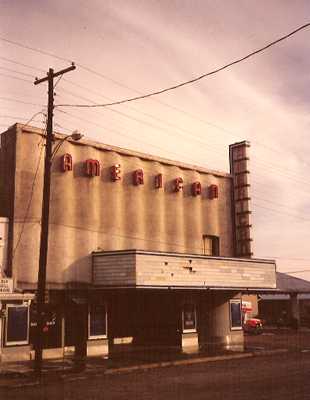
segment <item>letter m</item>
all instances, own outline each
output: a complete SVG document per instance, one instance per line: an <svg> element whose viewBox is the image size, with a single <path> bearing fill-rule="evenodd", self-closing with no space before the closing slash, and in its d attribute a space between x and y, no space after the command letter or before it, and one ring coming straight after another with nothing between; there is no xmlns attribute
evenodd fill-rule
<svg viewBox="0 0 310 400"><path fill-rule="evenodd" d="M100 164L98 160L88 159L85 164L86 166L86 175L92 177L96 176L100 176Z"/></svg>

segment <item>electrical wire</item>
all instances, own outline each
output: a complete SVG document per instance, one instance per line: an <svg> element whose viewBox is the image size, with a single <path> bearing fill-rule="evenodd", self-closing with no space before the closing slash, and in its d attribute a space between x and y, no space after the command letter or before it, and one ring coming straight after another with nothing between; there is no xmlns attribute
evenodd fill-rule
<svg viewBox="0 0 310 400"><path fill-rule="evenodd" d="M266 207L257 203L252 202L253 206L266 210L276 213L282 214L287 216L290 217L291 217L305 221L307 224L308 222L309 224L310 220L309 218L305 218L297 215L275 209L268 207Z"/></svg>
<svg viewBox="0 0 310 400"><path fill-rule="evenodd" d="M224 133L231 135L236 136L236 133L233 133L226 129L217 125L204 120L186 111L174 106L168 104L164 102L154 98L151 100L153 100L165 106L187 115L209 126L211 126L222 131ZM56 55L39 49L24 45L20 43L10 40L6 38L0 37L0 39L11 44L37 52L42 54L47 55L66 62L72 62L69 59L62 57ZM140 93L139 91L135 90L108 77L103 74L96 71L86 66L80 65L82 64L75 64L84 70L101 77L112 82L117 85L136 92ZM272 43L268 44L269 47L279 41L283 40L297 32L302 29L306 28L310 24L305 24L294 31ZM280 154L282 153L278 150L266 145L266 144L260 142L252 139L252 141L263 147ZM44 72L44 70L29 66L29 65L19 63L13 60L8 59L4 57L0 57L1 58L10 62L30 68L39 70ZM304 161L299 159L298 156L299 161L308 164ZM81 86L82 85L74 84L77 86ZM257 51L262 51L261 49Z"/></svg>
<svg viewBox="0 0 310 400"><path fill-rule="evenodd" d="M46 114L42 111L44 110L42 110L38 112L33 115L24 125L28 125L29 124L33 121L36 116L42 114L46 119ZM46 128L45 129L46 131Z"/></svg>
<svg viewBox="0 0 310 400"><path fill-rule="evenodd" d="M187 140L189 135L191 135L192 139L207 146L210 151L210 142L206 143L201 139L200 140L197 136L193 136L193 132L191 132L174 124L164 121L159 118L148 113L142 112L139 109L139 113L155 120L163 123L184 133L174 132L172 133L185 136ZM167 131L166 129L161 127L157 125L151 124L145 121L131 116L125 113L115 110L109 108L109 112L115 112L119 114L124 117L129 118L137 122L145 124L154 128ZM96 104L93 100L83 97L71 91L65 90L64 89L64 93L68 93L70 95L92 103L92 104ZM75 84L65 79L64 81L73 85L92 92L105 98L108 98L100 94L79 84ZM285 176L293 180L298 181L303 184L310 184L310 182L300 180L290 176L286 174ZM279 170L280 169L293 173L293 175L298 176L292 171L287 169L280 166L275 165L274 168ZM221 156L226 158L226 153L219 148L217 151L218 154L221 153ZM261 160L257 158L259 163L264 166ZM265 163L267 166L268 170L270 169L269 164ZM129 107L131 109L135 110L135 108ZM214 142L213 146L217 146ZM257 163L254 161L255 165Z"/></svg>
<svg viewBox="0 0 310 400"><path fill-rule="evenodd" d="M8 62L21 66L31 69L36 70L39 72L43 72L44 74L45 70L42 69L37 67L31 66L23 63L17 62L19 61L14 60L1 56L0 55L0 59L5 61Z"/></svg>
<svg viewBox="0 0 310 400"><path fill-rule="evenodd" d="M305 270L300 270L290 271L284 272L287 274L295 274L307 272L310 272L310 269L303 269Z"/></svg>
<svg viewBox="0 0 310 400"><path fill-rule="evenodd" d="M14 102L27 105L36 106L45 107L42 104L27 102L21 100L9 98L8 97L4 97L0 96L0 100L11 101L9 102Z"/></svg>
<svg viewBox="0 0 310 400"><path fill-rule="evenodd" d="M289 36L294 33L295 33L299 30L301 29L301 28L297 30L288 35ZM48 55L52 55L52 56L57 58L58 57L49 53L48 54ZM283 39L287 37L285 37L284 37L279 40L285 40ZM268 46L269 48L272 44L276 44L274 43L273 43ZM249 55L245 58L248 58L250 55ZM226 66L222 68L228 67ZM33 51L33 48L29 48L32 49ZM254 51L254 54L251 55L254 55L255 53ZM262 51L262 50L263 49L259 50ZM308 23L307 25L309 25ZM15 76L14 78L16 78ZM274 209L273 211L275 211Z"/></svg>
<svg viewBox="0 0 310 400"><path fill-rule="evenodd" d="M9 75L2 73L0 73L0 75L5 77L8 78L17 80L25 82L32 84L32 83L34 83L29 80L24 79L22 78Z"/></svg>
<svg viewBox="0 0 310 400"><path fill-rule="evenodd" d="M26 73L15 70L8 68L0 66L0 69L10 72L11 72L15 73L20 74L27 77L33 77L33 75Z"/></svg>
<svg viewBox="0 0 310 400"><path fill-rule="evenodd" d="M108 129L103 126L98 124L84 118L73 116L75 115L70 114L73 118L77 118L84 121L89 123L103 128L106 129ZM304 183L308 184L308 182L302 181L298 181L293 177L291 177L287 175L281 174L283 175L289 179L296 181L296 182L304 184ZM81 99L86 99L69 91L66 91L64 92L68 93L73 96L83 98ZM121 133L114 130L114 132L115 132L122 136L130 137L129 135L125 135ZM266 163L266 167L263 163L259 163L269 170L270 172L270 168ZM149 145L150 145L150 143L145 141L143 142ZM200 143L205 144L204 142L199 140ZM157 146L155 146L151 144L153 147L160 148ZM131 118L130 116L126 115L127 118ZM141 122L141 120L137 120L136 118L136 121ZM155 128L159 128L156 126L154 127L154 124L153 127ZM148 124L144 121L142 121L142 122ZM208 144L208 150L210 146ZM92 100L87 99L87 100L92 101ZM59 109L58 109L59 111L61 110ZM68 114L69 116L69 113L67 113ZM287 205L282 205L285 206Z"/></svg>
<svg viewBox="0 0 310 400"><path fill-rule="evenodd" d="M20 116L5 115L0 115L0 118L9 118L17 120L24 120L28 121L23 125L26 125L31 123L31 121L33 121L36 116L43 113L43 111L40 111L36 113L31 118L29 121L27 118L19 117Z"/></svg>
<svg viewBox="0 0 310 400"><path fill-rule="evenodd" d="M59 109L55 111L59 111L71 117L98 127L104 129L113 133L116 133L120 136L134 140L135 140L135 137L125 133L119 131L110 127L111 126L107 127L97 123L97 122L92 121L79 116L76 116L72 114ZM157 149L161 151L167 151L175 156L180 157L181 155L180 153L174 152L171 151L166 148L161 147L150 143L142 139L139 139L139 143L141 143L145 144L149 146L151 145L154 149ZM190 163L193 164L193 159L190 158ZM189 158L185 156L185 158L189 159Z"/></svg>
<svg viewBox="0 0 310 400"><path fill-rule="evenodd" d="M35 48L30 46L24 45L15 41L13 41L4 37L0 37L0 40L14 45L25 49L31 50L35 52L43 54L57 59L63 61L67 62L72 63L72 60L70 60L52 53L39 49Z"/></svg>
<svg viewBox="0 0 310 400"><path fill-rule="evenodd" d="M88 120L84 118L76 116L67 112L61 111L64 113L71 116L72 118L76 118L96 126L101 127L104 129L112 130L111 129L104 127L104 126L94 122L95 121ZM282 173L282 175L291 180L295 182L305 184L309 184L309 182L298 180L291 176ZM152 144L152 143L140 140L141 142L146 144L158 149L163 149L158 146ZM123 136L134 139L134 137L130 137L130 135L126 135L118 131L113 130L121 136ZM260 163L263 167L267 169L268 167L268 172L270 172L270 168L268 164L264 165L263 163ZM206 145L208 149L209 150L209 145L207 146L207 144L200 140L198 140L200 144ZM71 95L77 96L74 94L72 94L72 92L67 92ZM225 153L221 154L221 155L226 157ZM156 126L151 126L154 128L159 128ZM175 152L174 152L177 156L181 156ZM130 116L126 115L127 118L130 118ZM143 123L147 124L144 120ZM138 122L142 122L139 119ZM60 111L60 109L57 110ZM190 162L193 163L193 161Z"/></svg>
<svg viewBox="0 0 310 400"><path fill-rule="evenodd" d="M62 78L63 76L63 74L61 74L58 79L54 85L54 91L56 87Z"/></svg>
<svg viewBox="0 0 310 400"><path fill-rule="evenodd" d="M251 196L251 198L255 200L262 201L269 204L274 205L278 207L284 208L284 210L281 210L285 212L285 209L292 211L292 210L296 211L296 207L291 207L286 204L272 201L267 199L265 199L255 195ZM296 216L303 218L305 217L303 216L298 213L297 212Z"/></svg>
<svg viewBox="0 0 310 400"><path fill-rule="evenodd" d="M135 101L159 95L179 88L196 82L207 77L215 74L229 68L234 65L238 64L266 50L280 42L285 40L300 31L309 27L310 23L306 23L293 31L277 39L263 47L256 50L244 56L216 69L184 82L162 89L149 93L129 98L108 103L98 104L94 105L90 104L87 105L83 104L60 104L55 106L62 107L105 107L123 104L129 102Z"/></svg>
<svg viewBox="0 0 310 400"><path fill-rule="evenodd" d="M17 248L19 247L25 228L33 198L35 186L39 170L43 152L44 147L45 148L43 144L44 138L41 138L41 139L38 145L41 147L35 172L34 177L32 183L29 199L28 203L22 223L22 225L20 233L15 247L12 253L12 259L13 261L16 254ZM45 121L45 127L44 132L46 132L47 125L47 121ZM30 123L33 117L29 119L29 123Z"/></svg>

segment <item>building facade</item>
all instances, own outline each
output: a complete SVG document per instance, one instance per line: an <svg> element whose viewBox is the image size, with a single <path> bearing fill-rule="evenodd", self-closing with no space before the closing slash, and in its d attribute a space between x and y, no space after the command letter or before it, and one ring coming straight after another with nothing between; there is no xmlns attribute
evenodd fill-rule
<svg viewBox="0 0 310 400"><path fill-rule="evenodd" d="M275 262L251 258L251 221L248 160L248 142L241 142L230 146L230 174L197 167L86 140L79 142L65 140L53 160L51 188L46 303L46 323L43 331L45 354L74 350L80 354L111 354L132 349L161 346L187 350L219 348L240 349L243 345L243 334L241 320L241 292L275 288ZM13 279L14 287L23 293L35 293L38 273L43 183L44 135L40 129L16 124L1 135L1 194L0 215L8 219L7 260L2 276ZM29 341L32 345L36 339L36 309L34 300L29 310ZM3 307L3 332L9 324L6 302ZM55 134L55 142L62 140L64 136ZM4 340L1 347L6 348L8 344Z"/></svg>

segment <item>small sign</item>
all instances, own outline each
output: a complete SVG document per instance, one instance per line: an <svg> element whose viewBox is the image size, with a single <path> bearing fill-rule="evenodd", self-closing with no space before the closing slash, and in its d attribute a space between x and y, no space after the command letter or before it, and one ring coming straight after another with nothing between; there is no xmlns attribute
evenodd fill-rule
<svg viewBox="0 0 310 400"><path fill-rule="evenodd" d="M250 301L246 301L242 300L242 310L244 313L247 312L251 312L252 310L252 303Z"/></svg>
<svg viewBox="0 0 310 400"><path fill-rule="evenodd" d="M12 293L13 291L13 279L9 278L0 278L0 294L5 293Z"/></svg>

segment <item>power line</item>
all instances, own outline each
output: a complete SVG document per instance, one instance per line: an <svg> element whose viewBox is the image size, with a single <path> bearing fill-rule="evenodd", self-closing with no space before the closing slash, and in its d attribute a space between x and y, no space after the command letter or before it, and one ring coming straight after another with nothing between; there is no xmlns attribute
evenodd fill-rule
<svg viewBox="0 0 310 400"><path fill-rule="evenodd" d="M158 129L162 131L165 131L169 133L185 136L186 134L186 139L188 139L188 134L192 135L192 139L206 146L210 149L210 143L206 143L200 138L194 135L188 130L179 127L174 124L168 123L150 114L142 112L142 114L155 120L163 123L173 128L177 129L182 132L171 131L167 131L167 129L161 126L155 125L153 124L119 111L108 108L110 112L113 112L119 114L123 117L125 117L135 121L136 122L142 123L154 129ZM84 97L76 94L67 90L63 89L63 92L86 101L96 104L93 100ZM227 157L226 153L220 149L216 152L222 157ZM285 175L289 179L296 180L295 178ZM75 85L77 86L86 89L86 88L80 85ZM306 183L305 181L301 182L299 183ZM286 169L281 168L285 171ZM101 97L106 97L105 95ZM68 82L72 84L74 83ZM270 170L269 165L268 168ZM280 168L282 167L277 167Z"/></svg>
<svg viewBox="0 0 310 400"><path fill-rule="evenodd" d="M210 142L207 144L200 138L195 135L190 131L186 129L180 127L175 124L165 121L151 114L143 112L132 107L127 106L130 110L134 110L147 117L151 118L164 124L172 128L182 132L187 135L186 138L188 137L188 134L192 135L192 139L204 144L208 145L208 149L210 149ZM154 125L126 114L122 113L119 111L108 108L110 112L115 112L127 118L130 118L138 122L146 124L154 128L167 130L159 126L154 126ZM87 91L93 93L106 99L111 100L111 99L91 89L79 84L74 83L64 79L65 82ZM96 105L96 102L88 98L83 97L67 90L63 90L64 92L81 99L89 102ZM285 174L288 179L294 180L303 184L309 184L310 182L304 181L299 180L292 176ZM273 164L275 169L280 169L284 171L291 172L291 174L297 175L299 177L295 172L277 165ZM221 156L227 156L221 149L217 153L221 152ZM174 131L173 133L180 135L182 133ZM262 160L257 158L258 162L262 163ZM269 162L268 166L264 167L269 169L270 171ZM216 143L212 143L216 146ZM282 154L281 152L278 153Z"/></svg>
<svg viewBox="0 0 310 400"><path fill-rule="evenodd" d="M42 137L40 141L37 145L41 147L35 172L31 187L31 189L28 203L22 223L22 225L21 230L14 249L12 253L12 260L14 259L17 249L18 248L22 238L30 210L30 208L32 203L34 192L36 182L39 171L41 160L43 153L44 146L43 143L43 139ZM39 113L35 113L29 120L25 125L29 124ZM46 121L45 123L45 127L44 131L46 131Z"/></svg>
<svg viewBox="0 0 310 400"><path fill-rule="evenodd" d="M236 133L231 132L225 128L204 120L199 117L192 114L187 111L154 98L151 100L158 102L158 103L182 113L209 126L216 128L229 135L238 136ZM0 37L0 41L1 40L14 45L36 52L53 57L62 61L71 62L68 58L62 57L52 53L48 52L13 41L3 37ZM129 87L114 80L108 77L101 73L81 64L77 63L75 64L84 70L101 77L107 80L112 82L117 85L133 91L137 93L142 93L137 90ZM264 50L280 41L284 40L290 36L307 27L310 25L310 23L307 23L288 34L260 49L255 52L251 53L244 58L245 59L250 57L255 54ZM279 150L266 145L265 144L253 139L251 140L259 145L277 153L282 154ZM39 70L44 72L44 70L37 68L8 59L4 57L0 57L1 58L7 61L30 68ZM241 62L243 59L232 62L234 63ZM136 96L143 99L144 95L140 96ZM309 165L306 161L301 161L306 164ZM228 67L229 65L222 67L223 68ZM19 79L14 77L10 78ZM296 154L297 158L299 156ZM77 84L74 85L78 86Z"/></svg>
<svg viewBox="0 0 310 400"><path fill-rule="evenodd" d="M135 118L129 115L116 110L108 110L114 112L121 115L124 117L129 118L137 122L146 124L152 128L154 128L167 131L167 129L149 123L143 120ZM284 176L288 179L289 179L297 183L308 184L310 183L308 182L299 180L292 176L290 176L284 173L281 173ZM94 101L88 98L88 99L79 95L78 95L67 90L63 90L64 92L69 94L72 96L94 103ZM197 141L201 144L207 146L207 144L202 140L194 136L192 139ZM267 162L266 164L261 160L260 159L259 164L261 164L270 171L270 167ZM93 124L95 124L91 121L84 119L84 121ZM222 150L221 152L217 152L222 156L225 154ZM287 170L280 167L275 167L275 168L279 169ZM159 147L152 144L151 143L152 147ZM175 133L179 134L179 132L172 132L170 133ZM119 134L124 136L128 136L129 135L124 135L120 133ZM209 150L210 148L210 144L208 144L208 148ZM71 116L76 118L77 117L71 114ZM82 88L84 88L80 85L76 85L78 86ZM143 142L149 144L151 144L148 142ZM158 119L155 116L154 119ZM187 131L187 133L192 133L188 131ZM280 173L278 172L276 171L278 175ZM96 124L95 125L99 126L100 125ZM60 111L59 107L58 110ZM256 162L253 163L256 164Z"/></svg>
<svg viewBox="0 0 310 400"><path fill-rule="evenodd" d="M23 63L17 62L19 61L14 60L1 56L0 55L0 59L5 61L8 62L21 66L35 70L39 71L40 72L44 72L46 71L42 69L37 67L31 66Z"/></svg>
<svg viewBox="0 0 310 400"><path fill-rule="evenodd" d="M136 122L142 123L154 129L158 129L172 134L183 135L187 133L186 139L188 138L188 134L192 135L192 132L185 130L174 125L176 128L182 130L184 133L173 131L167 131L167 129L157 125L150 123L127 114L116 110L107 109L111 112L114 112L121 115L123 117L125 117L135 121ZM289 175L284 172L277 172L277 169L282 169L289 172L289 170L279 167L275 166L274 168L278 175L279 173L286 178L296 182L296 184L309 184L310 182L298 179L297 178ZM89 102L96 103L92 100L84 97L71 92L67 90L63 89L64 92L70 95L81 99ZM210 149L210 143L206 143L201 139L193 135L192 139L196 141ZM270 171L269 163L265 163L263 160L257 159L259 164ZM221 150L214 150L213 146L213 151L218 153L222 157L226 157L226 153ZM145 113L141 113L144 115L149 116L154 119L161 121L159 118L153 117L152 115ZM93 122L85 119L83 121L93 124ZM154 147L159 147L151 144L153 148ZM293 175L295 173L292 171ZM257 162L252 163L256 164ZM168 124L172 126L172 124ZM150 144L149 142L146 144Z"/></svg>
<svg viewBox="0 0 310 400"><path fill-rule="evenodd" d="M36 116L42 114L45 118L46 116L46 115L43 111L43 110L40 111L34 114L33 115L24 125L28 125L29 124L33 121Z"/></svg>
<svg viewBox="0 0 310 400"><path fill-rule="evenodd" d="M43 105L41 104L34 103L22 101L23 100L14 99L0 96L0 100L3 100L13 102L19 103L27 105L38 106L43 107Z"/></svg>
<svg viewBox="0 0 310 400"><path fill-rule="evenodd" d="M287 274L294 274L299 273L310 272L310 269L303 269L305 270L300 270L290 271L284 272Z"/></svg>
<svg viewBox="0 0 310 400"><path fill-rule="evenodd" d="M205 143L205 141L192 134L189 130L183 129L173 124L168 124L166 125L176 128L182 132L167 130L167 128L148 122L139 118L134 117L130 115L117 110L113 110L108 108L109 111L116 113L122 116L130 119L136 122L145 124L153 129L158 129L158 130L167 132L172 134L184 136L188 139L188 134L192 135L191 138L193 140L204 146L210 150L210 143ZM310 182L298 179L283 172L276 172L279 173L288 179L300 184L310 184ZM67 90L62 90L66 93L70 94L70 95L90 102L95 103L94 101L81 96L71 92ZM220 155L221 157L225 157L228 155L220 149L218 150L213 147L213 151ZM266 163L259 159L258 163L270 171L269 163ZM147 113L141 113L144 115L152 118L158 121L165 123L158 118L151 115ZM290 172L287 169L276 166L275 165L274 169L280 169ZM87 122L91 123L90 121L84 120ZM293 175L295 173L292 171ZM253 163L256 164L256 162Z"/></svg>
<svg viewBox="0 0 310 400"><path fill-rule="evenodd" d="M146 114L144 112L144 114L153 118L155 118L152 115ZM88 70L94 73L94 71L93 71L88 68L86 68ZM31 48L31 50L39 51L39 50ZM49 53L49 55L56 57L58 57L54 55ZM10 78L19 79L16 77L12 77ZM19 44L17 45L20 45L22 47L24 46ZM12 62L15 62L11 60L9 60ZM18 63L17 62L15 63L20 64L22 63ZM32 67L28 66L27 67L31 68ZM216 126L214 126L218 128L220 127ZM271 150L275 151L274 149ZM17 43L15 42L14 42L15 44ZM23 65L27 66L25 64ZM83 67L84 68L85 70L85 67ZM182 128L177 128L180 129ZM3 59L5 59L4 57ZM29 75L28 73L27 75ZM90 101L89 99L88 101ZM94 105L96 105L95 103ZM111 109L110 111L112 111ZM220 129L222 129L221 127Z"/></svg>
<svg viewBox="0 0 310 400"><path fill-rule="evenodd" d="M124 103L130 102L154 96L165 93L196 82L202 79L215 74L228 68L232 66L240 63L264 51L280 42L285 40L300 31L310 26L310 22L299 27L293 31L283 36L261 48L252 52L241 58L235 60L223 66L194 78L184 82L156 91L146 94L125 99L109 103L99 104L94 105L72 104L60 104L56 106L61 107L104 107L123 104Z"/></svg>
<svg viewBox="0 0 310 400"><path fill-rule="evenodd" d="M70 60L52 53L39 49L31 47L31 46L24 45L15 41L13 41L3 37L0 37L0 40L12 44L16 46L37 52L48 56L53 57L59 60L67 62L72 63L72 60Z"/></svg>
<svg viewBox="0 0 310 400"><path fill-rule="evenodd" d="M64 111L59 109L55 110L62 113L63 113L71 117L85 122L104 129L113 133L117 133L117 134L126 138L134 140L136 138L135 137L128 134L126 134L110 127L106 127L95 122L73 114ZM163 151L167 151L175 156L180 157L181 154L168 150L165 148L158 146L157 146L146 141L141 139L139 139L139 143L143 143L156 149ZM191 158L189 162L193 165L193 160ZM64 128L67 129L69 128Z"/></svg>
<svg viewBox="0 0 310 400"><path fill-rule="evenodd" d="M43 114L43 111L41 111L34 114L34 117L31 118L31 120L28 120L28 118L21 117L17 116L7 115L0 115L0 118L8 118L16 120L21 120L28 121L23 125L27 125L31 123L31 121L33 121L36 116L40 114Z"/></svg>
<svg viewBox="0 0 310 400"><path fill-rule="evenodd" d="M31 188L31 190L27 207L22 224L21 230L15 247L12 254L12 260L13 260L16 254L17 248L18 248L22 238L26 224L26 223L30 209L33 197L35 185L38 173L43 152L44 147L42 143L43 140L40 141L41 148L35 173Z"/></svg>
<svg viewBox="0 0 310 400"><path fill-rule="evenodd" d="M23 79L24 78L17 77L10 75L2 73L0 73L0 75L8 78L17 80L22 81L29 83L33 84L31 83L34 83L29 80Z"/></svg>
<svg viewBox="0 0 310 400"><path fill-rule="evenodd" d="M63 75L60 75L58 79L54 85L54 91L56 87L58 85L60 81L63 77Z"/></svg>
<svg viewBox="0 0 310 400"><path fill-rule="evenodd" d="M278 256L274 256L274 258L277 258L287 260L305 261L310 261L310 258L304 258L288 257Z"/></svg>
<svg viewBox="0 0 310 400"><path fill-rule="evenodd" d="M252 195L254 196L250 196L254 199L268 203L270 203L283 208L286 208L290 210L296 210L296 208L294 207L292 207L284 203L275 202L270 200L259 197L260 196ZM296 216L298 215L297 213ZM301 218L301 215L300 216Z"/></svg>
<svg viewBox="0 0 310 400"><path fill-rule="evenodd" d="M10 72L11 72L23 75L23 76L27 76L32 78L34 76L31 74L22 72L8 68L0 66L0 69Z"/></svg>
<svg viewBox="0 0 310 400"><path fill-rule="evenodd" d="M309 217L308 219L297 215L296 214L292 214L284 211L282 211L275 209L267 207L261 205L256 203L252 203L253 205L253 206L267 210L272 212L281 214L286 215L290 217L296 218L304 221L308 223L310 222L310 221Z"/></svg>

